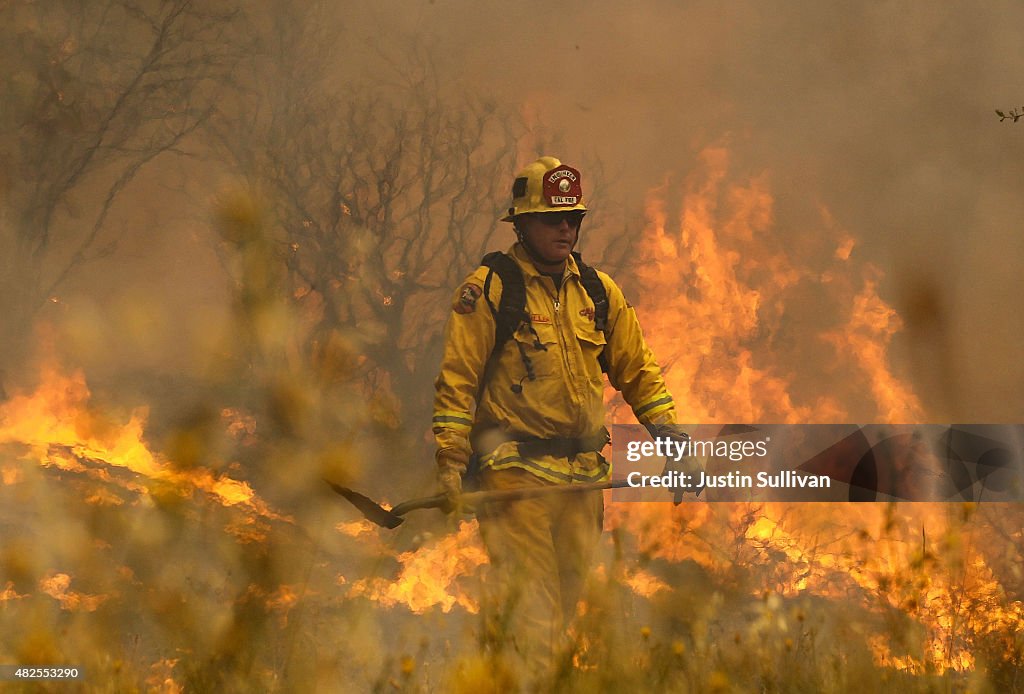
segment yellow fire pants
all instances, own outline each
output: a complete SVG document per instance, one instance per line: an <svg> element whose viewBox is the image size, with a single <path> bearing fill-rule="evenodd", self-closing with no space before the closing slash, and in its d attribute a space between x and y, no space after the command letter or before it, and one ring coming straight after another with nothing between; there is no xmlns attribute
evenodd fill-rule
<svg viewBox="0 0 1024 694"><path fill-rule="evenodd" d="M603 513L603 495L601 491L561 494L511 501L491 503L477 509L482 538L492 563L484 581L485 642L536 677L549 669L554 653L562 647L568 623L572 620L602 531ZM481 472L481 488L485 490L548 486L552 484L521 469L513 468L498 471L486 469Z"/></svg>

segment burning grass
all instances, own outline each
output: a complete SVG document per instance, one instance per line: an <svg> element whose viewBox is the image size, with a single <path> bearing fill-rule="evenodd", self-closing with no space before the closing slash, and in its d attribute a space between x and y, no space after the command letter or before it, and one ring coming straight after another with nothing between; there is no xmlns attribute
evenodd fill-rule
<svg viewBox="0 0 1024 694"><path fill-rule="evenodd" d="M356 518L319 480L357 471L359 427L367 420L358 393L337 385L356 350L344 343L322 371L297 362L286 342L297 323L275 298L281 287L245 280L271 257L256 214L231 214L231 224L246 232L224 236L243 259L236 319L250 353L236 380L256 380L255 400L212 402L153 444L148 438L146 407L119 414L94 403L82 372L46 366L35 389L9 395L0 408L0 663L77 664L87 671L84 691L506 691L527 680L485 645L478 629L479 586L489 568L472 521L448 529L436 516L418 515L396 531L383 531ZM541 688L556 691L1012 691L1024 688L1024 589L1020 508L999 505L857 504L609 504L602 552L572 632ZM772 243L773 203L766 177L732 183L725 149L711 147L683 188L677 228L669 218L669 187L652 191L638 282L660 301L636 306L682 412L700 421L920 421L924 407L888 364L887 347L900 319L878 295L877 270L854 264L854 241L845 232L824 233L818 264ZM819 322L792 314L810 298ZM621 402L609 397L611 415L626 422ZM273 335L250 331L253 325L275 325Z"/></svg>
<svg viewBox="0 0 1024 694"><path fill-rule="evenodd" d="M7 662L77 662L100 690L112 682L164 691L293 687L422 690L446 686L473 692L522 675L503 670L475 645L478 581L486 580L487 562L471 522L462 523L456 533L413 536L368 526L329 496L315 501L321 525L303 528L292 516L271 509L254 491L236 497L218 488L250 489L240 481L202 469L181 470L149 448L138 465L117 452L147 446L137 415L102 429L66 424L102 418L91 407L81 381L48 374L39 386L73 394L57 421L19 429L14 409L47 400L36 393L12 397L2 410L6 469L17 470L0 489L5 542L0 560L0 616L7 639L0 657ZM1017 687L1024 635L1024 607L1003 583L1019 565L1020 532L993 535L1021 510L970 505L853 505L839 515L831 505L619 504L609 506L604 550L573 636L547 686L555 690L653 688L675 691L847 690L853 687L929 691L937 687Z"/></svg>

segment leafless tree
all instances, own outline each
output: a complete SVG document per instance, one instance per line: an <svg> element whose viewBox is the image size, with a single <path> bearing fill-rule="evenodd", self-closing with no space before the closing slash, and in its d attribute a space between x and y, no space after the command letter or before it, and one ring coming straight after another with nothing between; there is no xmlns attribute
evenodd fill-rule
<svg viewBox="0 0 1024 694"><path fill-rule="evenodd" d="M1006 113L996 108L995 112L999 117L1000 122L1009 119L1013 122L1016 122L1024 116L1024 106L1019 109L1013 109Z"/></svg>
<svg viewBox="0 0 1024 694"><path fill-rule="evenodd" d="M0 303L3 307L5 337L20 336L38 311L78 269L95 258L111 253L118 236L108 227L112 212L138 174L161 155L185 153L188 140L208 117L230 83L232 72L244 45L241 13L217 0L196 3L191 0L57 0L45 3L15 0L0 5L0 159L4 164L0 177L0 245Z"/></svg>
<svg viewBox="0 0 1024 694"><path fill-rule="evenodd" d="M292 20L274 23L274 40L266 42L253 67L253 100L245 109L220 114L214 131L236 168L263 194L272 214L280 261L287 269L288 290L308 329L300 338L310 358L337 335L360 340L361 374L373 393L398 393L416 409L425 406L453 289L489 249L505 247L512 238L494 238L520 134L517 117L487 99L449 91L439 81L428 52L414 43L398 62L379 56L385 73L368 77L359 84L331 82L331 46L337 45L314 15Z"/></svg>

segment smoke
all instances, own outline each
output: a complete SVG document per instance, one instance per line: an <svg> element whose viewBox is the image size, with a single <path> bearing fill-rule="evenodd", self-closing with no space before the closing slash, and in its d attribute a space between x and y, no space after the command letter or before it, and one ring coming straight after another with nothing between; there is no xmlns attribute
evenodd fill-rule
<svg viewBox="0 0 1024 694"><path fill-rule="evenodd" d="M660 0L523 3L387 0L372 4L268 0L245 7L246 21L217 37L227 43L269 36L258 59L289 64L260 83L213 100L219 112L238 110L254 131L273 119L258 91L324 96L323 103L385 100L422 76L453 110L475 98L519 115L525 134L509 144L519 166L545 153L581 167L592 211L584 231L584 253L642 229L652 189L665 205L666 229L676 230L686 182L704 179L701 157L711 147L729 152L722 192L740 188L772 197L756 241L733 238L729 251L782 248L811 269L867 268L882 300L894 307L902 326L890 345L897 381L910 383L930 421L1020 421L1024 416L1024 312L1019 311L1024 125L1000 121L993 111L1024 105L1024 6L1017 2L729 3ZM148 161L121 190L89 255L35 314L45 342L95 386L97 407L153 405L145 438L165 441L162 455L176 464L201 461L195 480L247 479L267 502L296 510L297 527L323 528L328 559L302 555L325 597L341 585L334 565L351 552L348 539L325 535L342 514L335 499L307 501L323 471L354 475L372 467L359 489L389 502L423 494L430 483L429 419L408 416L414 396L428 402L434 367L413 344L400 344L409 380L391 384L381 368L374 373L389 397L370 398L344 380L360 366L379 326L356 309L358 333L301 354L286 343L316 310L277 311L286 299L322 298L324 286L275 284L283 267L265 265L266 311L242 310L248 291L238 249L229 247L211 219L219 191L247 188L210 132L198 127L177 149ZM199 506L158 493L126 515L117 509L137 498L115 487L105 496L90 477L68 486L51 469L10 464L0 481L12 500L2 524L17 532L19 507L63 489L33 534L55 526L73 560L86 528L98 539L132 537L133 528L156 528L135 545L146 555L173 533L172 561L157 565L133 551L122 561L175 597L195 590L183 568L198 564L202 598L188 613L196 627L166 626L173 635L199 634L206 605L216 603L213 634L231 636L227 605L241 594L285 605L306 566L285 552L270 565L217 534L218 563L199 561L215 551L192 539L222 525L247 526L239 509L197 494ZM0 5L11 47L1 51L0 104L0 161L30 150L60 159L60 148L24 144L79 136L94 81L74 83L82 52L61 34L75 25L35 21L33 2ZM805 338L844 322L841 303L810 280L773 305L783 329L760 346L790 348L807 373L791 375L801 402L871 391L868 383L824 383L813 377L823 345ZM111 164L54 205L54 255L66 261L78 247L55 232L87 235L117 170ZM25 242L21 204L40 188L13 165L0 172L0 251ZM83 579L108 576L107 554L94 552L70 580L63 571L46 576L48 595L60 601L113 592ZM424 324L413 336L436 335L451 287L426 276L413 278L428 288L404 314ZM0 581L4 593L34 592L45 563L21 544L3 559L15 585ZM13 357L15 339L0 329L0 403L36 377ZM342 641L356 650L379 637L390 618L374 608L372 620L339 615L329 626L357 623ZM345 111L314 113L295 105L279 128L313 139L322 120L344 121ZM279 326L247 337L273 340L274 369L257 370L242 352L244 326ZM363 287L382 270L339 243L356 268L326 283ZM55 273L33 279L14 253L2 255L0 289L24 275L46 287ZM362 554L386 555L362 539L346 573L353 583L372 570ZM633 295L656 301L642 283L654 273L623 270L615 275ZM267 257L290 247L268 212ZM281 154L263 142L240 154L260 163ZM506 191L515 167L493 160L498 188ZM68 416L63 420L108 427L127 418ZM724 192L718 220L742 215ZM480 256L466 244L463 259L436 258L431 269ZM754 565L781 572L788 564L756 555ZM338 143L313 140L310 152L333 152ZM152 132L129 147L117 141L103 152L130 152ZM180 613L161 604L147 608L172 620ZM394 267L386 279L397 287L405 269ZM373 446L374 436L394 439L393 449ZM481 199L477 204L502 209L506 199ZM214 575L222 566L233 579L222 586ZM391 427L397 420L407 429L402 441ZM255 430L265 448L244 442ZM679 535L677 523L653 526ZM320 169L294 167L314 179ZM856 298L861 277L849 277ZM109 617L111 635L123 618ZM93 493L86 512L77 501ZM81 463L105 470L99 459Z"/></svg>
<svg viewBox="0 0 1024 694"><path fill-rule="evenodd" d="M997 119L993 110L1016 107L1024 94L1024 53L1014 28L1024 20L1024 8L1013 2L922 5L900 2L849 5L677 2L531 4L428 2L347 7L265 4L248 25L254 31L315 15L324 35L334 35L323 88L359 83L379 91L428 64L438 89L457 101L461 95L487 96L520 114L529 132L518 144L519 164L531 160L542 150L584 167L585 177L599 161L605 181L589 202L609 234L642 227L645 194L665 181L678 187L706 145L728 146L735 176L766 176L775 199L777 244L790 245L839 229L856 240L854 253L883 269L882 292L908 321L895 346L899 369L924 391L933 417L980 421L1019 419L1024 410L1024 367L1016 357L1024 323L1011 298L1024 243L1017 230L1024 208L1018 189L1024 144L1020 127ZM224 168L213 158L174 161L168 155L141 174L114 209L108 226L129 229L116 253L75 276L61 290L69 311L109 313L126 295L146 298L151 319L196 336L207 335L224 298L223 279L202 211ZM181 351L160 349L168 340L156 339L124 351L125 363L148 368L175 360L175 368L201 368L181 361ZM113 345L101 340L94 348L101 354ZM193 140L192 153L207 151Z"/></svg>
<svg viewBox="0 0 1024 694"><path fill-rule="evenodd" d="M1024 19L1024 8L1014 2L925 5L901 2L861 4L663 2L530 4L478 3L470 7L438 0L410 9L408 3L386 4L368 20L354 19L346 25L351 36L368 39L373 29L415 33L424 44L436 46L451 80L467 91L490 90L521 109L537 140L562 139L558 155L569 161L600 160L613 180L604 198L590 200L597 210L610 203L636 220L645 193L669 175L677 178L693 168L697 151L710 143L728 143L738 172L768 173L778 204L778 244L799 244L802 236L825 233L820 208L859 242L855 252L884 270L883 291L903 314L929 307L939 315L915 317L897 340L902 369L927 393L932 416L973 420L1012 420L1024 413L1024 368L1016 357L1024 323L1007 288L1020 284L1015 269L1024 255L1024 240L1018 232L1024 209L1019 193L1024 136L994 115L1024 100L1024 53L1015 29Z"/></svg>

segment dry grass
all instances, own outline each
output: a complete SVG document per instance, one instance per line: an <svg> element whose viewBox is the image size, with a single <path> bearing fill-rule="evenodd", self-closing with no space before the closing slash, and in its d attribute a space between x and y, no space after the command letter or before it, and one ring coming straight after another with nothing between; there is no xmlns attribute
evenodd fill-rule
<svg viewBox="0 0 1024 694"><path fill-rule="evenodd" d="M0 435L0 663L80 665L88 675L80 684L12 685L26 691L132 692L137 691L505 692L532 680L544 691L791 692L817 691L1000 692L1024 690L1020 510L988 506L851 506L621 505L611 511L602 556L573 632L550 673L520 673L482 643L474 608L486 570L472 526L450 534L440 516L419 515L397 531L379 531L353 521L355 513L327 491L319 478L358 479L378 433L390 418L385 401L367 411L365 384L353 380L348 366L358 359L358 344L338 337L304 356L291 345L297 319L280 297L272 240L266 238L253 197L234 195L222 201L218 225L237 276L232 338L202 389L178 417L146 426L144 440L153 459L141 467L114 461L119 438L138 419L85 393L55 416L75 442L47 430L30 437L10 426L16 393L1 406Z"/></svg>

